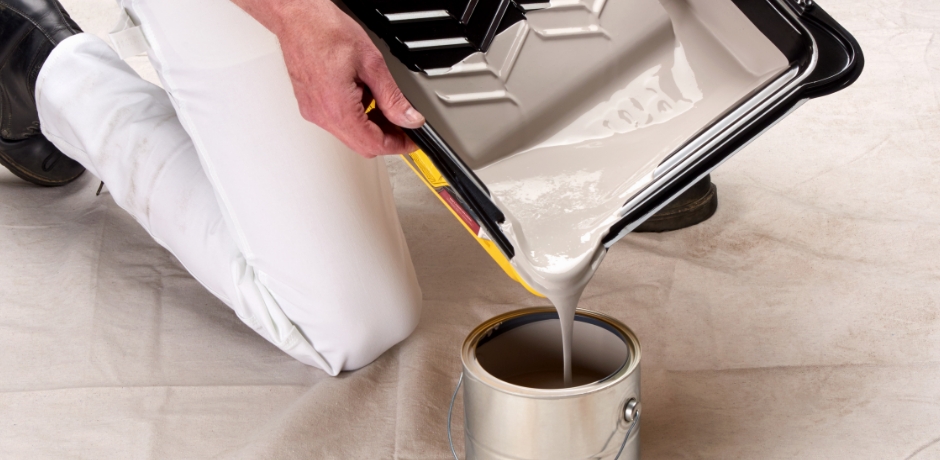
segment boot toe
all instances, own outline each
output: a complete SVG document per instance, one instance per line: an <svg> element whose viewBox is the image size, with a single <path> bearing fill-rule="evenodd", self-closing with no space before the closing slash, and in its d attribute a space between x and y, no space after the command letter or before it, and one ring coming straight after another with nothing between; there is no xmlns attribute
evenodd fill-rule
<svg viewBox="0 0 940 460"><path fill-rule="evenodd" d="M86 170L83 166L63 154L50 142L43 136L37 135L23 140L11 141L0 139L0 163L20 178L35 184L43 186L59 186L67 184L78 178Z"/></svg>

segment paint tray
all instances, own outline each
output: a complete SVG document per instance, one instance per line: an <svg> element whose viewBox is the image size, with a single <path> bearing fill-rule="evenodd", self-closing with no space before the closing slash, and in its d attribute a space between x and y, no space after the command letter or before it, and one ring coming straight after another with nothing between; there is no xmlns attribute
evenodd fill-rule
<svg viewBox="0 0 940 460"><path fill-rule="evenodd" d="M595 206L618 209L601 242L609 247L807 100L839 91L857 80L864 64L857 41L818 5L807 0L350 0L345 5L370 31L404 94L429 122L420 129L407 132L422 149L403 158L512 278L525 285L509 262L527 249L518 247L523 238L511 238L507 215L525 215L524 208L541 200L540 190L565 190L569 200L550 211L573 214ZM521 191L513 188L520 178L540 186ZM537 217L528 228L556 224L551 218Z"/></svg>

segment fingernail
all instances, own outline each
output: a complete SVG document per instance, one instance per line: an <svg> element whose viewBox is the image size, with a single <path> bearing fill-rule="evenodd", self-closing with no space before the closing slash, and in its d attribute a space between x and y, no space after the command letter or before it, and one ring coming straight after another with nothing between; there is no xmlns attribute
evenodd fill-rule
<svg viewBox="0 0 940 460"><path fill-rule="evenodd" d="M413 108L408 108L404 114L407 121L411 124L415 125L416 128L425 122L424 117L416 110Z"/></svg>

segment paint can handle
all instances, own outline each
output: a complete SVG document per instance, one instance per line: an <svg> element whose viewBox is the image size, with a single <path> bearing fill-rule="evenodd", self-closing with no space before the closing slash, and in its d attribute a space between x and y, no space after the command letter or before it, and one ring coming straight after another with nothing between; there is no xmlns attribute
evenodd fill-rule
<svg viewBox="0 0 940 460"><path fill-rule="evenodd" d="M633 431L639 422L641 414L641 405L635 398L631 398L625 405L623 414L624 420L630 424L616 457L615 460L619 460L622 453ZM465 374L461 373L451 399L447 419L447 431L449 446L455 460L460 460L457 454L453 443L452 432L452 418L455 401L463 380Z"/></svg>
<svg viewBox="0 0 940 460"><path fill-rule="evenodd" d="M451 427L452 423L452 417L455 401L460 388L464 377L464 373L461 373L460 377L451 399L448 413L447 424L447 432L449 444L450 448L455 460L460 460L455 450L452 437L452 432Z"/></svg>
<svg viewBox="0 0 940 460"><path fill-rule="evenodd" d="M641 414L641 406L638 400L632 397L624 406L624 420L631 424L626 433L615 460L619 460L620 457L632 433L639 422Z"/></svg>

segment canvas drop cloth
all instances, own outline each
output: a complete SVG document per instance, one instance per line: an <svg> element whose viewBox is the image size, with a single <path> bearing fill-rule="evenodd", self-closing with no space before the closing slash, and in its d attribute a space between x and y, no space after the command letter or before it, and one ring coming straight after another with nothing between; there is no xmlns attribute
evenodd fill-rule
<svg viewBox="0 0 940 460"><path fill-rule="evenodd" d="M642 446L644 459L940 459L940 97L940 2L929 0L827 0L822 4L858 38L867 56L867 69L855 87L831 97L809 103L715 173L721 203L716 217L697 228L661 235L632 235L614 246L585 294L581 306L613 315L635 329L642 343ZM276 459L444 459L449 455L445 427L448 402L460 370L459 348L468 331L489 317L521 307L547 305L508 279L405 165L391 158L397 203L425 297L422 322L412 337L363 370L331 378L288 357L246 328L229 309L210 295L105 194L96 198L97 179L88 174L68 187L42 190L0 171L0 459L74 458L101 459L267 458ZM62 0L84 28L104 36L117 14L110 0ZM152 78L141 57L131 61Z"/></svg>

